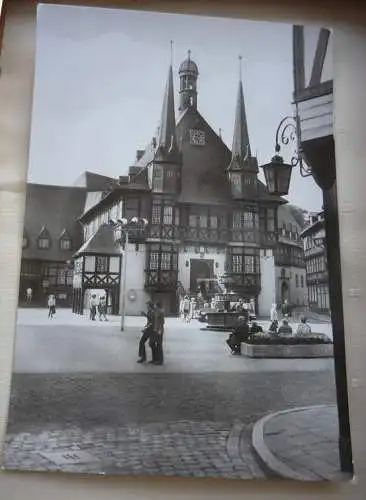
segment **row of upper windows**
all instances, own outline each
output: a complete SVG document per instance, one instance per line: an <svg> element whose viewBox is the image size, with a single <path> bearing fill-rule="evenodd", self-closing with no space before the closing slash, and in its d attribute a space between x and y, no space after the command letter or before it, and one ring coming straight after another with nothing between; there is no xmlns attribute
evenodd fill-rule
<svg viewBox="0 0 366 500"><path fill-rule="evenodd" d="M258 211L247 209L233 211L230 217L227 213L220 215L220 211L207 207L200 207L199 213L195 207L191 207L187 215L187 226L194 228L210 228L214 229L231 227L238 230L243 229L259 229L263 232L275 232L276 228L276 213L274 209L270 208L262 208ZM141 202L136 198L127 198L125 201L121 200L113 206L106 209L100 213L90 222L84 225L84 241L87 241L97 231L101 224L107 224L111 219L126 218L134 216L140 216ZM156 200L152 204L151 215L148 221L153 225L163 225L167 226L172 225L179 226L181 222L181 209L168 202L164 202Z"/></svg>
<svg viewBox="0 0 366 500"><path fill-rule="evenodd" d="M275 213L273 209L267 209L267 211L259 214L255 211L248 210L234 211L232 215L232 227L235 229L257 229L259 228L264 231L275 231ZM194 213L194 207L188 215L188 227L210 228L215 229L219 227L228 227L228 222L227 213L220 216L210 214L210 209L201 208L200 213ZM152 225L179 225L179 210L172 205L153 202L151 221ZM206 214L201 212L206 210Z"/></svg>
<svg viewBox="0 0 366 500"><path fill-rule="evenodd" d="M37 245L38 249L46 250L51 248L51 238L42 236L37 239ZM59 248L62 250L71 250L72 248L72 242L71 238L61 238L63 239L59 239ZM22 248L26 249L30 247L30 242L28 237L24 235L23 239Z"/></svg>

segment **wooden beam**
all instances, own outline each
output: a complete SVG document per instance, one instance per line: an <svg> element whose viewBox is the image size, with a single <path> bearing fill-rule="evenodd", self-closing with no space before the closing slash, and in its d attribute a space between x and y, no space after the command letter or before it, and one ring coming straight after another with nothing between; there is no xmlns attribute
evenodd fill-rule
<svg viewBox="0 0 366 500"><path fill-rule="evenodd" d="M293 68L294 88L294 92L297 93L305 88L305 70L304 47L304 26L294 25L293 28Z"/></svg>
<svg viewBox="0 0 366 500"><path fill-rule="evenodd" d="M329 29L321 28L318 39L317 46L313 63L312 71L310 80L309 87L317 86L321 83L321 79L324 63L325 58L327 50L330 33Z"/></svg>
<svg viewBox="0 0 366 500"><path fill-rule="evenodd" d="M3 0L0 6L1 10L0 17L0 53L1 55L2 48L4 31L6 14L7 12L8 0Z"/></svg>

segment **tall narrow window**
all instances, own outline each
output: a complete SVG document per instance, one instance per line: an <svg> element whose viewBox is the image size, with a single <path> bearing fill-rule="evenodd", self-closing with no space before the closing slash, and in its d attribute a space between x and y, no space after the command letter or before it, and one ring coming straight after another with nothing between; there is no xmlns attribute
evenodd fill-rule
<svg viewBox="0 0 366 500"><path fill-rule="evenodd" d="M165 225L172 225L173 223L173 207L171 206L164 206L163 219L164 226Z"/></svg>
<svg viewBox="0 0 366 500"><path fill-rule="evenodd" d="M150 256L149 269L152 270L158 270L159 268L159 251L151 251Z"/></svg>
<svg viewBox="0 0 366 500"><path fill-rule="evenodd" d="M203 228L207 228L207 215L200 215L199 218L199 227Z"/></svg>
<svg viewBox="0 0 366 500"><path fill-rule="evenodd" d="M218 226L218 220L217 216L210 216L210 227L214 229L216 229Z"/></svg>
<svg viewBox="0 0 366 500"><path fill-rule="evenodd" d="M230 174L231 188L233 196L238 196L242 195L242 177L240 173L232 173Z"/></svg>
<svg viewBox="0 0 366 500"><path fill-rule="evenodd" d="M153 174L152 188L154 192L163 192L163 178L164 174L163 167L159 165L155 165L154 167Z"/></svg>
<svg viewBox="0 0 366 500"><path fill-rule="evenodd" d="M275 213L274 209L267 209L267 231L272 232L276 231L275 230Z"/></svg>
<svg viewBox="0 0 366 500"><path fill-rule="evenodd" d="M192 227L197 227L197 217L196 215L190 214L189 217L189 226Z"/></svg>
<svg viewBox="0 0 366 500"><path fill-rule="evenodd" d="M71 250L72 246L72 241L71 237L67 231L68 230L64 229L61 234L60 237L59 242L60 240L60 246L61 250Z"/></svg>
<svg viewBox="0 0 366 500"><path fill-rule="evenodd" d="M41 249L49 249L51 245L51 240L50 235L48 231L45 227L43 227L38 237L38 248Z"/></svg>
<svg viewBox="0 0 366 500"><path fill-rule="evenodd" d="M161 221L161 206L160 202L154 202L152 207L152 211L151 222L153 225L159 225Z"/></svg>
<svg viewBox="0 0 366 500"><path fill-rule="evenodd" d="M253 274L255 273L255 257L251 255L246 255L244 258L244 273Z"/></svg>
<svg viewBox="0 0 366 500"><path fill-rule="evenodd" d="M240 255L232 255L232 272L235 273L241 273L242 271L242 256Z"/></svg>
<svg viewBox="0 0 366 500"><path fill-rule="evenodd" d="M97 256L96 259L96 272L99 273L107 273L109 269L109 257L107 256Z"/></svg>
<svg viewBox="0 0 366 500"><path fill-rule="evenodd" d="M65 238L60 241L60 245L62 250L70 250L71 248L71 240Z"/></svg>

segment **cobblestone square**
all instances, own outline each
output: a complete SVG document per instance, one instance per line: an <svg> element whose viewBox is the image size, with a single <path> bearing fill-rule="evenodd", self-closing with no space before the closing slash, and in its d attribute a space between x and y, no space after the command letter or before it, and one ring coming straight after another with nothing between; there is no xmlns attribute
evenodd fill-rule
<svg viewBox="0 0 366 500"><path fill-rule="evenodd" d="M251 434L254 423L267 413L306 405L334 403L335 396L332 360L255 360L243 357L231 357L225 346L226 333L201 331L199 323L182 324L180 320L168 318L165 348L166 362L162 367L136 364L136 350L143 319L128 318L126 332L120 332L117 321L112 320L107 324L91 324L85 319L73 318L65 312L51 324L37 311L31 317L27 326L24 312L19 315L15 368L13 379L7 437L2 466L8 469L43 470L120 475L153 475L207 477L226 477L242 479L266 477L251 447Z"/></svg>

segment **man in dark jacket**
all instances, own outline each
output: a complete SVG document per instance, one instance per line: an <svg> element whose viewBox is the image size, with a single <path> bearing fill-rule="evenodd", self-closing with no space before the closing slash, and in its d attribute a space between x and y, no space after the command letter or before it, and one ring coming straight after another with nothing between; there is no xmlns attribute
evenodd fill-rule
<svg viewBox="0 0 366 500"><path fill-rule="evenodd" d="M144 363L146 360L146 349L145 344L152 334L153 330L153 324L155 308L153 302L147 302L147 313L141 312L147 318L147 322L145 327L142 331L142 335L139 344L138 356L139 355L138 363Z"/></svg>
<svg viewBox="0 0 366 500"><path fill-rule="evenodd" d="M163 342L164 328L165 320L163 311L160 302L156 302L153 318L153 324L152 333L150 336L150 345L152 352L152 364L162 365L164 361L163 348Z"/></svg>
<svg viewBox="0 0 366 500"><path fill-rule="evenodd" d="M241 343L245 341L249 337L250 333L248 321L248 317L245 315L239 317L237 322L233 330L233 332L226 341L230 348L232 352L232 354L239 355L241 354Z"/></svg>

